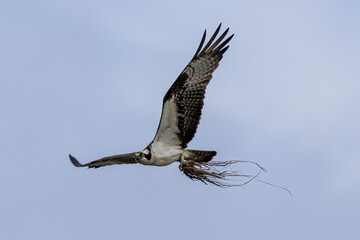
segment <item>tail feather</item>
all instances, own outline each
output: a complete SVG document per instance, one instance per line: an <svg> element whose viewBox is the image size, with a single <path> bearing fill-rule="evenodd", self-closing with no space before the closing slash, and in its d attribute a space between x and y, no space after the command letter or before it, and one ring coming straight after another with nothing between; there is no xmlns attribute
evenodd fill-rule
<svg viewBox="0 0 360 240"><path fill-rule="evenodd" d="M209 151L191 150L186 150L184 157L185 157L185 160L191 160L196 162L203 163L211 161L212 159L217 153L216 151Z"/></svg>

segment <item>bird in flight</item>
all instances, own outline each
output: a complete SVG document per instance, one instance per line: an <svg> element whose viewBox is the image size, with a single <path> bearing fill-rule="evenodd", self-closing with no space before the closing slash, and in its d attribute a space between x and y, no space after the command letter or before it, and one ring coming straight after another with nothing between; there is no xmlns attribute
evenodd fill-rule
<svg viewBox="0 0 360 240"><path fill-rule="evenodd" d="M253 179L257 176L244 175L232 170L233 165L239 162L246 162L241 160L221 161L211 161L217 152L215 151L191 150L187 148L188 143L193 139L200 121L204 100L206 88L221 60L224 54L229 48L228 44L234 35L227 37L229 27L217 38L221 25L221 23L204 47L206 30L203 35L199 46L194 56L164 96L161 117L155 137L144 150L137 152L106 157L84 164L79 163L79 161L71 155L69 155L71 161L74 166L79 167L97 168L110 165L121 164L135 164L139 163L145 165L165 166L176 162L180 163L179 168L183 173L191 179L200 181L222 187L237 186L245 184ZM232 184L227 181L233 177L248 177L247 182L239 184ZM265 171L258 164L254 163L262 169L258 172Z"/></svg>

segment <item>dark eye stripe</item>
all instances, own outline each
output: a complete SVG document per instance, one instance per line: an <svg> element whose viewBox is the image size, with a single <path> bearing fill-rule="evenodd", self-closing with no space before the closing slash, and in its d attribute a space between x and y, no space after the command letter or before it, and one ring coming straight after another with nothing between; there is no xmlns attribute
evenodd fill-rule
<svg viewBox="0 0 360 240"><path fill-rule="evenodd" d="M145 155L145 158L148 160L150 160L152 155L151 154L150 152L149 154Z"/></svg>
<svg viewBox="0 0 360 240"><path fill-rule="evenodd" d="M150 144L144 149L147 149L149 153L150 154L145 155L145 158L148 160L150 160L152 156L151 153L151 151Z"/></svg>

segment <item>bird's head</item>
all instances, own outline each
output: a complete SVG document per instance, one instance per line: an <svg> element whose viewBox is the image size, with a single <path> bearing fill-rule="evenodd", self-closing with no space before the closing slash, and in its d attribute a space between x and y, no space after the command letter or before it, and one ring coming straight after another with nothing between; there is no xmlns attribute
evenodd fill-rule
<svg viewBox="0 0 360 240"><path fill-rule="evenodd" d="M149 162L151 159L151 153L149 149L147 148L142 151L135 154L135 160L141 163Z"/></svg>

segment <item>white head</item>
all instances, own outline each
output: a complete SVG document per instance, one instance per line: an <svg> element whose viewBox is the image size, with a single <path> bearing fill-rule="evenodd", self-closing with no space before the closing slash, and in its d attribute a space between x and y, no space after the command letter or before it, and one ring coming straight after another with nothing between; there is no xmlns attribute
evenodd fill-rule
<svg viewBox="0 0 360 240"><path fill-rule="evenodd" d="M151 155L152 157L150 149L148 147L146 148L142 151L135 154L135 160L140 163L145 164L149 164L151 161Z"/></svg>

